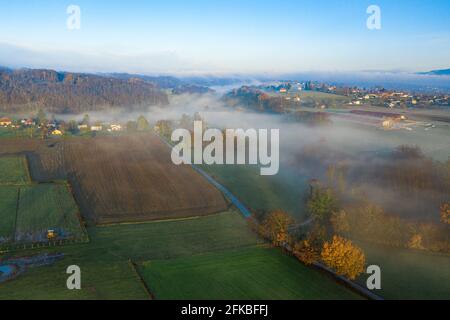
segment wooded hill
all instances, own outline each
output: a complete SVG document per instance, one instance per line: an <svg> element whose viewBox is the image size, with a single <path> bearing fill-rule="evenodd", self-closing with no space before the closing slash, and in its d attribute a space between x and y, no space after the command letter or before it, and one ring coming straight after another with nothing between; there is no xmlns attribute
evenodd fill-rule
<svg viewBox="0 0 450 320"><path fill-rule="evenodd" d="M135 78L126 79L88 74L61 72L51 70L29 69L12 70L4 68L0 70L0 112L24 112L44 109L49 112L58 113L77 113L89 111L105 110L116 107L136 108L154 105L168 105L168 96L154 84Z"/></svg>

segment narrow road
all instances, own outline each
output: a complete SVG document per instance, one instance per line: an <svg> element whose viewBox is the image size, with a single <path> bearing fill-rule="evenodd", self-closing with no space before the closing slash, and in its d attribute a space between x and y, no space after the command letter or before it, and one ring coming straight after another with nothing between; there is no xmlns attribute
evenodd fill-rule
<svg viewBox="0 0 450 320"><path fill-rule="evenodd" d="M245 205L224 186L215 180L207 173L202 169L197 166L192 164L191 167L196 171L203 176L212 184L223 193L224 193L227 198L238 208L241 213L245 218L249 218L251 217L251 213Z"/></svg>
<svg viewBox="0 0 450 320"><path fill-rule="evenodd" d="M250 218L252 214L249 210L237 197L233 195L231 191L226 188L226 187L219 183L207 173L204 170L193 164L189 164L194 170L200 174L218 189L237 207L241 213L245 218ZM160 135L156 134L161 140L164 143L171 149L174 147L167 141L162 137Z"/></svg>

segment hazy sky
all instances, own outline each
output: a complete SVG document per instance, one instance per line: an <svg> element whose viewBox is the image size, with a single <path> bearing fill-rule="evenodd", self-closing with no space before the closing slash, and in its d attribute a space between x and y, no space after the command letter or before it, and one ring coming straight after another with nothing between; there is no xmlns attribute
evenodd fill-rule
<svg viewBox="0 0 450 320"><path fill-rule="evenodd" d="M0 65L19 67L44 67L74 71L110 71L152 73L281 73L285 72L386 70L422 71L450 67L450 0L291 0L277 1L255 0L172 0L158 1L130 0L126 1L104 0L43 0L39 1L21 0L0 0ZM381 30L370 30L366 27L367 7L376 3L381 9ZM71 3L81 7L81 30L68 30L66 23L68 16L66 9Z"/></svg>

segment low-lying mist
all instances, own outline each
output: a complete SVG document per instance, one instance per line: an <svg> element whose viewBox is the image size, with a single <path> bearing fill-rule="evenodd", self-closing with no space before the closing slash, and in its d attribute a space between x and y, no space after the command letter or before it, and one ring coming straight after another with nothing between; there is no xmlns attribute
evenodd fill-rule
<svg viewBox="0 0 450 320"><path fill-rule="evenodd" d="M282 180L290 173L300 175L308 179L327 180L327 169L333 166L343 168L348 189L358 189L364 197L382 207L390 213L407 218L438 221L439 217L439 207L442 201L449 200L449 189L439 189L438 183L444 183L435 176L441 171L448 175L444 163L450 156L450 149L445 141L450 129L446 126L438 133L420 131L416 132L387 132L375 127L351 122L332 116L330 125L310 125L288 121L284 115L264 114L245 111L245 108L231 108L222 101L220 93L199 95L195 94L172 95L169 106L161 107L150 107L143 111L128 111L124 109L118 109L106 112L89 112L91 121L112 122L123 122L135 120L142 114L153 124L160 120L178 121L183 114L192 115L198 112L210 128L231 129L241 128L245 129L252 128L280 129L280 161L281 173L278 178ZM409 159L408 163L395 157L395 149L401 145L420 146L424 153L419 157ZM418 188L413 190L406 188L417 171L424 162L428 166L419 178ZM75 119L81 120L84 115L65 115L61 117L65 120ZM402 175L397 182L392 179L399 171ZM422 180L427 180L425 185Z"/></svg>

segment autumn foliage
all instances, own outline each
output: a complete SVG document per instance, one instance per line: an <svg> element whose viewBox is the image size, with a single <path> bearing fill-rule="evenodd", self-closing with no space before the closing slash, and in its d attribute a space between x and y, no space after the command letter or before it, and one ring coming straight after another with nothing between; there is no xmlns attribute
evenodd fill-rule
<svg viewBox="0 0 450 320"><path fill-rule="evenodd" d="M304 240L295 244L293 251L294 256L296 257L302 262L307 265L309 265L313 264L319 260L319 255L309 240Z"/></svg>
<svg viewBox="0 0 450 320"><path fill-rule="evenodd" d="M353 280L357 278L364 271L365 263L365 256L362 250L350 241L339 236L334 236L331 242L326 242L323 246L321 257L324 263L329 267L335 270L339 274L347 277Z"/></svg>
<svg viewBox="0 0 450 320"><path fill-rule="evenodd" d="M441 208L440 212L441 220L444 224L450 224L450 203L446 203L442 205Z"/></svg>
<svg viewBox="0 0 450 320"><path fill-rule="evenodd" d="M272 241L273 244L277 246L283 246L289 242L289 234L288 229L290 225L294 222L289 214L281 210L277 210L270 213L264 221L260 227L260 233L266 238Z"/></svg>
<svg viewBox="0 0 450 320"><path fill-rule="evenodd" d="M423 238L421 234L414 234L411 238L408 244L408 247L411 249L423 250L424 248L423 243Z"/></svg>
<svg viewBox="0 0 450 320"><path fill-rule="evenodd" d="M448 226L433 222L417 221L410 221L386 212L380 207L369 203L358 206L349 207L333 213L330 221L335 233L347 237L391 246L425 250L440 252L449 252ZM441 209L441 218L444 223L448 217L445 212L445 204Z"/></svg>

